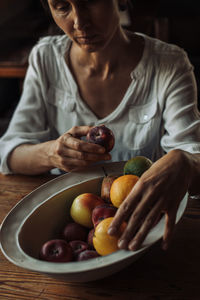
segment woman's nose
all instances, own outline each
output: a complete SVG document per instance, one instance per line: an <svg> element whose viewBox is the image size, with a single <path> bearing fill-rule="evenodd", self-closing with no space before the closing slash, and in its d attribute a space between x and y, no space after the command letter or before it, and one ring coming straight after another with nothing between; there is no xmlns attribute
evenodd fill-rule
<svg viewBox="0 0 200 300"><path fill-rule="evenodd" d="M77 8L74 11L74 29L79 30L84 29L82 28L88 27L89 23L89 17L87 11L83 9Z"/></svg>

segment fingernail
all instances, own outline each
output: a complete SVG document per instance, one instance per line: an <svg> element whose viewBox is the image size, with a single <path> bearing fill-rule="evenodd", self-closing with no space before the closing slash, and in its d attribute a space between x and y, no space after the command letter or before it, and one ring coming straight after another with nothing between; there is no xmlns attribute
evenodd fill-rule
<svg viewBox="0 0 200 300"><path fill-rule="evenodd" d="M98 148L98 153L102 154L105 153L105 149L104 148L100 148L99 150Z"/></svg>
<svg viewBox="0 0 200 300"><path fill-rule="evenodd" d="M127 247L127 242L124 240L119 240L118 243L118 248L122 249L126 249Z"/></svg>
<svg viewBox="0 0 200 300"><path fill-rule="evenodd" d="M114 227L110 227L107 232L108 232L109 235L114 235L116 233L116 229Z"/></svg>
<svg viewBox="0 0 200 300"><path fill-rule="evenodd" d="M134 241L130 243L128 249L129 247L129 250L133 251L137 250L137 241Z"/></svg>

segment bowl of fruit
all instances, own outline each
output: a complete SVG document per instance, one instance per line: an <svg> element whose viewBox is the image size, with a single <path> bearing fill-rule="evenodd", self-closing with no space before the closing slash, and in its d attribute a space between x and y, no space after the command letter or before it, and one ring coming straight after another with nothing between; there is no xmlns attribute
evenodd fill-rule
<svg viewBox="0 0 200 300"><path fill-rule="evenodd" d="M26 196L12 209L3 222L1 226L1 250L8 260L18 266L26 269L69 281L85 282L99 279L110 275L118 271L132 263L137 259L157 241L162 237L164 229L164 217L152 229L146 238L141 248L136 251L121 250L117 249L117 241L119 236L113 236L113 240L109 240L107 233L107 229L117 209L110 201L108 192L115 181L124 176L130 176L123 173L125 162L117 162L104 164L92 167L86 172L77 172L62 175L41 186ZM177 222L181 217L185 209L187 201L186 195L179 206L177 217ZM123 226L118 234L120 235L123 230Z"/></svg>

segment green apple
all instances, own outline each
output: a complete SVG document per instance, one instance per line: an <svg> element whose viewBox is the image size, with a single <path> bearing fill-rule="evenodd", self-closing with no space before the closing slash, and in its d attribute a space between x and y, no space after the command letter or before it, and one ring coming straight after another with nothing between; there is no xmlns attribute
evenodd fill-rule
<svg viewBox="0 0 200 300"><path fill-rule="evenodd" d="M92 212L95 207L99 205L101 205L105 203L103 200L103 199L96 195L91 193L85 193L81 194L74 199L72 205L71 204L70 214L72 218L75 222L84 226L88 228L92 228L93 227L92 218Z"/></svg>

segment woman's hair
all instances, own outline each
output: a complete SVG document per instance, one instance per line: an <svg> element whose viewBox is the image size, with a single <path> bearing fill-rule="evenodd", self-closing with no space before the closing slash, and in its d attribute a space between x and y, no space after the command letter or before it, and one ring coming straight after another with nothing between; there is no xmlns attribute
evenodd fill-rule
<svg viewBox="0 0 200 300"><path fill-rule="evenodd" d="M47 2L47 0L40 0L40 1L42 5L45 9L47 11L49 11L49 6ZM129 10L132 9L132 0L127 0L127 6Z"/></svg>
<svg viewBox="0 0 200 300"><path fill-rule="evenodd" d="M49 6L47 2L47 0L40 0L41 3L45 10L49 12Z"/></svg>

